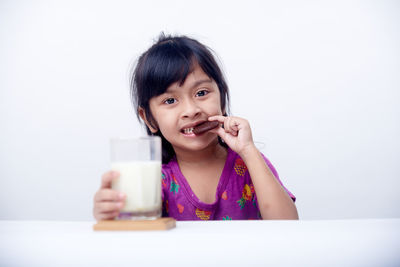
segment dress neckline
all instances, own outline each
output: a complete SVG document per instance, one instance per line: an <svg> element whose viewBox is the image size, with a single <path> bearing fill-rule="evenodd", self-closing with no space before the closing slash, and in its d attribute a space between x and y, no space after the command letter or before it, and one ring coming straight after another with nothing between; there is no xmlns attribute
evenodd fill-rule
<svg viewBox="0 0 400 267"><path fill-rule="evenodd" d="M176 176L177 182L182 185L184 194L186 194L187 199L194 205L199 208L204 210L213 210L218 203L222 194L225 189L230 176L233 169L233 165L234 160L231 160L235 157L235 153L229 148L227 148L227 155L221 176L220 176L216 191L215 200L213 203L205 203L200 200L193 191L190 186L187 180L182 173L178 163L176 157L173 158L171 163L173 163L172 166L173 172Z"/></svg>

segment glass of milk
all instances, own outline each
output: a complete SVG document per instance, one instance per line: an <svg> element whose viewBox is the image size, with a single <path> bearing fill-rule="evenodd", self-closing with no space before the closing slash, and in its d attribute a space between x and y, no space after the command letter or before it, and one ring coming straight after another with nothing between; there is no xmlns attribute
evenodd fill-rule
<svg viewBox="0 0 400 267"><path fill-rule="evenodd" d="M120 177L112 181L112 189L125 193L126 197L125 205L122 209L117 219L128 220L140 220L155 219L161 217L162 202L161 197L161 139L157 136L148 136L150 137L132 138L113 138L110 140L111 144L111 169L120 172Z"/></svg>

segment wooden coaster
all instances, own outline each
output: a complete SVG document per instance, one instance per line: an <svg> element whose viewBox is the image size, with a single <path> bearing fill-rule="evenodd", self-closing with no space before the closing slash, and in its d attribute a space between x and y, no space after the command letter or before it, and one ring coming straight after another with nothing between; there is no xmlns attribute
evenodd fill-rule
<svg viewBox="0 0 400 267"><path fill-rule="evenodd" d="M171 229L176 227L176 219L167 217L165 218L161 218L154 220L137 220L139 221L131 220L105 220L97 222L92 228L97 231L101 230L110 231L126 231L149 230L166 230Z"/></svg>

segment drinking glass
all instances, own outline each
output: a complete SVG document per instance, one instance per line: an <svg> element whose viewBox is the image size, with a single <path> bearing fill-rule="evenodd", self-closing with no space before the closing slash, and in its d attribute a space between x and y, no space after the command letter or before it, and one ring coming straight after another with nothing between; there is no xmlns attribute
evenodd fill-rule
<svg viewBox="0 0 400 267"><path fill-rule="evenodd" d="M148 136L150 137L130 138L113 138L110 140L111 150L111 169L120 172L120 177L112 181L112 189L125 193L126 197L125 205L121 210L119 216L115 219L124 220L143 220L156 219L161 217L162 202L161 197L161 139L157 136Z"/></svg>

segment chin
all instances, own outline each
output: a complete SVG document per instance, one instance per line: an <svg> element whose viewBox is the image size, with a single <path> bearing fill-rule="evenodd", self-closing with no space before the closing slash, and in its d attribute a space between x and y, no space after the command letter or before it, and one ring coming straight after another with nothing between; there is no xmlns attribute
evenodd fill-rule
<svg viewBox="0 0 400 267"><path fill-rule="evenodd" d="M218 145L218 138L215 136L213 136L213 137L206 140L202 139L203 140L197 139L199 140L194 140L191 142L187 142L186 140L185 144L179 143L181 144L173 144L173 146L181 149L194 151L199 151L203 150L212 146Z"/></svg>

